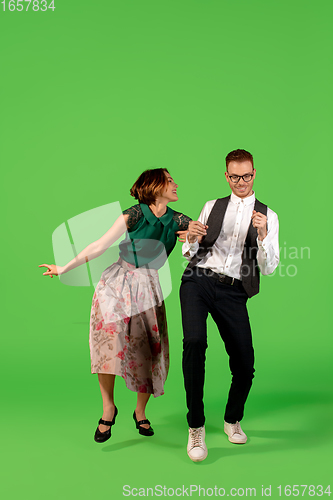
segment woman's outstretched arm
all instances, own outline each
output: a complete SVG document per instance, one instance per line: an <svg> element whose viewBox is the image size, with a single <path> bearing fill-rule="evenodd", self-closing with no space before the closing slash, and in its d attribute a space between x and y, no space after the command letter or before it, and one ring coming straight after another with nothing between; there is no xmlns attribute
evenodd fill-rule
<svg viewBox="0 0 333 500"><path fill-rule="evenodd" d="M112 226L101 238L90 244L75 257L64 266L49 265L45 264L39 265L39 267L47 267L48 271L42 274L46 276L61 275L87 262L96 258L102 254L121 236L126 232L129 215L125 214L126 215L120 215L119 217Z"/></svg>

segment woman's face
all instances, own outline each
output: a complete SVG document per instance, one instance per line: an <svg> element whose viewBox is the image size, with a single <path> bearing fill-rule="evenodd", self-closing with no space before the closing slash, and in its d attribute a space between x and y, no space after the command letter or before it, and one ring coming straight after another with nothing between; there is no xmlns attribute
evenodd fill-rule
<svg viewBox="0 0 333 500"><path fill-rule="evenodd" d="M177 191L178 186L174 181L170 174L166 172L167 183L163 190L161 194L161 198L166 199L168 203L169 202L176 201L178 200Z"/></svg>

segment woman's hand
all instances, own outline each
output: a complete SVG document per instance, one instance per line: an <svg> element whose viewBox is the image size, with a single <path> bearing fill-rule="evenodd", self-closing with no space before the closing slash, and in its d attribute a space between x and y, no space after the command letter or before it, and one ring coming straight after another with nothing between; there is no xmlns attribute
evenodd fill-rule
<svg viewBox="0 0 333 500"><path fill-rule="evenodd" d="M186 241L186 236L188 232L188 230L184 230L186 231L177 231L176 233L178 236L178 241L182 243L185 243Z"/></svg>
<svg viewBox="0 0 333 500"><path fill-rule="evenodd" d="M52 277L53 279L53 275L59 275L63 274L63 267L60 266L43 264L44 265L39 265L39 267L46 267L48 268L47 272L43 273L43 275L48 276Z"/></svg>

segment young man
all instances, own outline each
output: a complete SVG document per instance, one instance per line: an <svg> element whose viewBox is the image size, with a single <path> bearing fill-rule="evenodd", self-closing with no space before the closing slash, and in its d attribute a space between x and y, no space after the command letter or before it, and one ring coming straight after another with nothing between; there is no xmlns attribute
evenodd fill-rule
<svg viewBox="0 0 333 500"><path fill-rule="evenodd" d="M205 204L198 220L190 222L186 241L183 245L183 253L190 262L182 277L180 292L184 336L183 345L183 370L188 412L189 435L187 451L192 461L203 461L208 454L205 439L203 394L205 365L205 353L207 346L206 320L209 312L218 328L228 354L232 380L224 417L224 430L231 443L246 443L247 437L239 425L244 413L244 406L254 377L254 355L250 325L246 305L247 299L259 292L259 271L265 275L271 274L279 263L278 217L274 212L256 199L252 188L256 174L253 164L253 157L249 152L239 149L229 153L226 158L226 169L225 176L232 192L228 197L210 201Z"/></svg>

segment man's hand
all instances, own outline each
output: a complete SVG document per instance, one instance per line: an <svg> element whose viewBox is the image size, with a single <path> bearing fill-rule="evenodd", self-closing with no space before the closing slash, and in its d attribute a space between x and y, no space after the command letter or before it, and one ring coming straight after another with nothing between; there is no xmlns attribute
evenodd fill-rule
<svg viewBox="0 0 333 500"><path fill-rule="evenodd" d="M251 217L252 221L253 227L257 228L258 235L258 239L261 241L267 236L267 217L263 214L254 210L253 209L253 213Z"/></svg>
<svg viewBox="0 0 333 500"><path fill-rule="evenodd" d="M188 230L189 228L188 235L188 239L189 243L194 243L198 238L198 240L200 244L202 239L207 233L206 229L209 227L207 225L203 225L201 222L197 221L190 221L189 223Z"/></svg>
<svg viewBox="0 0 333 500"><path fill-rule="evenodd" d="M198 221L190 221L189 225L189 229L185 231L177 231L176 233L178 236L178 241L184 243L186 242L186 236L188 233L188 241L193 244L198 238L198 242L201 243L203 236L207 234L206 229L209 227L202 224Z"/></svg>

